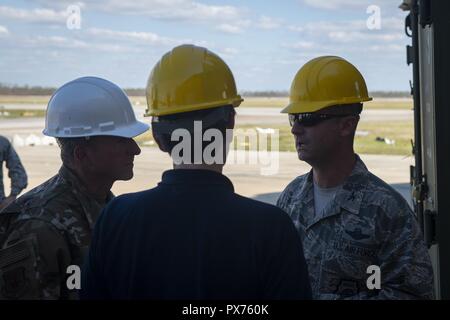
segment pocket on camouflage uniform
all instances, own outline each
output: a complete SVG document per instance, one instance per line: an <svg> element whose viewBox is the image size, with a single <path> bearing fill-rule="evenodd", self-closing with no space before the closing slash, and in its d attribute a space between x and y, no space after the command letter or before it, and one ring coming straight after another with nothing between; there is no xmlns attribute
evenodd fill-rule
<svg viewBox="0 0 450 320"><path fill-rule="evenodd" d="M367 286L366 282L368 277L367 269L370 265L375 264L376 256L374 247L369 245L354 241L345 240L341 238L332 242L330 247L325 251L322 257L319 290L321 294L333 294L338 295L344 298L354 296L361 292L367 292Z"/></svg>
<svg viewBox="0 0 450 320"><path fill-rule="evenodd" d="M37 250L36 246L37 244L35 236L31 235L25 239L17 242L0 250L0 299L34 299L39 296L39 282L37 266Z"/></svg>

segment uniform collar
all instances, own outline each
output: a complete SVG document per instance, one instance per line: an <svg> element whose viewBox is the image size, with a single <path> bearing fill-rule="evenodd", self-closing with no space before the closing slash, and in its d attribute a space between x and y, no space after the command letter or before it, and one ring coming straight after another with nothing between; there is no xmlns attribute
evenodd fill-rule
<svg viewBox="0 0 450 320"><path fill-rule="evenodd" d="M162 176L162 180L158 185L170 185L209 186L213 185L215 186L227 188L230 192L234 192L234 188L232 183L227 177L220 173L214 171L202 169L172 169L164 172Z"/></svg>
<svg viewBox="0 0 450 320"><path fill-rule="evenodd" d="M72 191L75 196L79 201L82 207L88 221L90 228L93 229L95 223L101 211L105 205L107 203L114 198L114 194L110 191L108 195L105 203L102 203L92 196L90 194L87 189L82 182L71 169L63 165L59 171L59 175L65 182L71 186Z"/></svg>
<svg viewBox="0 0 450 320"><path fill-rule="evenodd" d="M357 154L357 159L354 167L351 173L345 181L342 187L338 190L334 199L326 206L321 214L313 214L313 212L307 215L312 219L307 219L306 228L310 227L321 220L341 213L343 209L353 214L359 214L361 204L364 194L364 189L367 183L369 170ZM313 207L314 200L313 183L313 173L311 169L308 175L305 183L300 191L299 197L304 204L304 207Z"/></svg>
<svg viewBox="0 0 450 320"><path fill-rule="evenodd" d="M360 210L361 203L364 195L364 190L367 184L369 171L363 162L357 154L357 160L355 166L350 175L344 183L343 187L338 192L336 196L335 201L337 203L344 209L354 214L358 214Z"/></svg>

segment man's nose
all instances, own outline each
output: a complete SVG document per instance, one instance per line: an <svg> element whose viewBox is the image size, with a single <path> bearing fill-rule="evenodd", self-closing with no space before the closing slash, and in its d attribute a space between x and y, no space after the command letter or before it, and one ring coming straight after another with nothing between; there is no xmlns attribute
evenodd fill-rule
<svg viewBox="0 0 450 320"><path fill-rule="evenodd" d="M129 141L129 147L128 149L130 154L137 155L139 155L141 153L141 149L140 148L134 139L130 138Z"/></svg>

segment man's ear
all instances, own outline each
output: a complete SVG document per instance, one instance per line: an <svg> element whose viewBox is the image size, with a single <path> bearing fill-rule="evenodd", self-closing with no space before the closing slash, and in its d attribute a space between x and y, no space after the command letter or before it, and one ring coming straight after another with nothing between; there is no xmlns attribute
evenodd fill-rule
<svg viewBox="0 0 450 320"><path fill-rule="evenodd" d="M79 144L75 146L73 150L73 155L72 155L75 162L76 163L82 163L87 157L87 151L85 146Z"/></svg>
<svg viewBox="0 0 450 320"><path fill-rule="evenodd" d="M165 152L169 152L169 146L166 145L164 139L161 139L159 135L159 134L154 131L154 127L152 125L152 134L154 139L158 146L161 151Z"/></svg>
<svg viewBox="0 0 450 320"><path fill-rule="evenodd" d="M356 130L357 125L359 121L359 116L350 116L348 117L344 117L340 122L340 130L341 136L346 136L353 135Z"/></svg>

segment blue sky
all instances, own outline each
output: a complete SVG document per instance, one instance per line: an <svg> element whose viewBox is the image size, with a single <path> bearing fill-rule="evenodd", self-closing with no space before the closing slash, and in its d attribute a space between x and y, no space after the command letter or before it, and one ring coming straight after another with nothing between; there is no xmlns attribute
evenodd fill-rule
<svg viewBox="0 0 450 320"><path fill-rule="evenodd" d="M59 86L77 77L88 75L104 77L123 87L144 87L151 69L161 56L175 46L184 43L201 45L220 55L232 69L239 90L288 90L295 73L308 60L320 55L340 55L356 65L366 79L369 90L409 90L412 69L406 65L405 45L411 43L404 33L404 19L407 14L399 9L400 0L331 0L325 1L307 0L252 1L196 0L142 0L138 1L118 0L75 1L67 0L0 0L0 82L9 84L51 86ZM374 21L374 11L367 12L368 6L377 6L380 10L380 29L367 28L367 20ZM74 28L77 21L68 9L72 4L80 9L80 29Z"/></svg>

